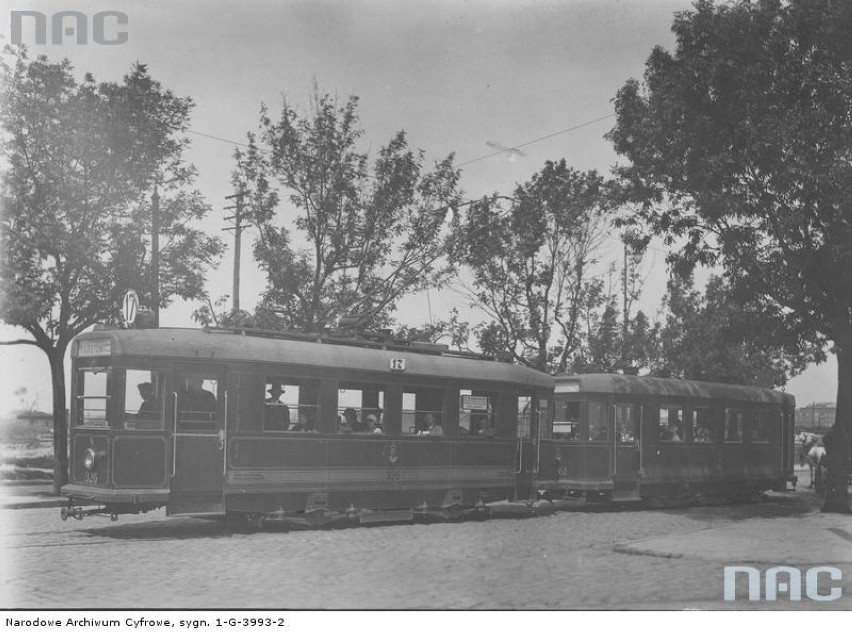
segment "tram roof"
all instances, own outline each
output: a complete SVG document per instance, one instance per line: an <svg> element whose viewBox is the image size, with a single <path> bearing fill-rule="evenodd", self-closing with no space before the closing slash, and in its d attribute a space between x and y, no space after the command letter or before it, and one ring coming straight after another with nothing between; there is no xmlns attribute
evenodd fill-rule
<svg viewBox="0 0 852 632"><path fill-rule="evenodd" d="M72 357L81 357L80 349L83 342L97 343L109 340L109 350L86 352L86 356L160 358L178 361L230 361L296 365L316 367L331 367L368 373L392 374L389 361L393 358L405 359L405 375L511 382L537 387L553 389L553 377L530 368L508 363L436 353L426 353L396 349L375 348L306 340L279 339L196 329L180 329L160 328L128 330L113 329L94 331L78 335L72 348Z"/></svg>
<svg viewBox="0 0 852 632"><path fill-rule="evenodd" d="M582 374L578 375L559 375L555 377L557 394L571 392L609 393L711 399L724 399L764 403L770 403L794 406L796 401L793 395L766 388L714 382L614 374ZM568 391L567 384L576 383L576 390Z"/></svg>

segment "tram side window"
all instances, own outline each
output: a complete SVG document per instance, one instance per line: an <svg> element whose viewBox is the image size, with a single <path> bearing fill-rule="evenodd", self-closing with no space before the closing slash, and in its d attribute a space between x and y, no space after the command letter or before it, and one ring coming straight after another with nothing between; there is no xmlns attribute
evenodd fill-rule
<svg viewBox="0 0 852 632"><path fill-rule="evenodd" d="M553 439L560 440L576 441L580 439L580 401L558 401L556 404L556 410L554 415L553 430Z"/></svg>
<svg viewBox="0 0 852 632"><path fill-rule="evenodd" d="M128 369L125 374L124 427L130 429L158 429L163 427L163 409L165 381L163 372Z"/></svg>
<svg viewBox="0 0 852 632"><path fill-rule="evenodd" d="M444 403L443 391L439 389L404 387L402 403L402 434L415 434L419 436L442 436L444 432L444 417L443 413Z"/></svg>
<svg viewBox="0 0 852 632"><path fill-rule="evenodd" d="M201 374L188 374L181 378L180 389L178 393L178 404L177 409L178 415L177 424L179 428L187 430L207 430L215 427L218 396L218 381L214 376Z"/></svg>
<svg viewBox="0 0 852 632"><path fill-rule="evenodd" d="M109 426L107 414L110 399L109 391L111 372L108 368L85 368L78 373L77 416L77 424L85 426L104 427Z"/></svg>
<svg viewBox="0 0 852 632"><path fill-rule="evenodd" d="M665 442L682 442L684 438L684 411L682 407L665 406L661 406L660 409L659 419L660 441Z"/></svg>
<svg viewBox="0 0 852 632"><path fill-rule="evenodd" d="M639 426L637 422L636 407L630 404L616 404L614 408L615 410L615 419L616 435L620 443L634 443L638 440L639 432Z"/></svg>
<svg viewBox="0 0 852 632"><path fill-rule="evenodd" d="M341 383L339 387L338 400L338 433L384 434L384 416L385 389L379 386L361 383L353 383L345 384Z"/></svg>
<svg viewBox="0 0 852 632"><path fill-rule="evenodd" d="M498 397L496 393L485 392L468 389L461 389L459 407L459 435L465 435L483 437L494 437L496 433L497 405Z"/></svg>
<svg viewBox="0 0 852 632"><path fill-rule="evenodd" d="M588 418L589 432L588 436L590 441L608 441L606 405L602 402L590 401L588 407Z"/></svg>
<svg viewBox="0 0 852 632"><path fill-rule="evenodd" d="M761 443L766 444L770 443L773 432L773 428L778 426L778 414L771 411L760 411L754 415L750 421L750 428L749 439L751 443Z"/></svg>
<svg viewBox="0 0 852 632"><path fill-rule="evenodd" d="M693 419L692 434L694 443L712 443L715 439L714 422L713 411L709 408L697 408L694 412Z"/></svg>
<svg viewBox="0 0 852 632"><path fill-rule="evenodd" d="M743 438L743 427L744 411L737 409L727 408L725 411L725 427L724 440L728 442L741 442Z"/></svg>
<svg viewBox="0 0 852 632"><path fill-rule="evenodd" d="M265 381L265 387L266 397L264 403L264 430L271 431L315 432L319 414L319 381L273 376L266 376Z"/></svg>
<svg viewBox="0 0 852 632"><path fill-rule="evenodd" d="M517 437L527 439L531 438L532 434L532 413L533 397L524 395L517 398Z"/></svg>

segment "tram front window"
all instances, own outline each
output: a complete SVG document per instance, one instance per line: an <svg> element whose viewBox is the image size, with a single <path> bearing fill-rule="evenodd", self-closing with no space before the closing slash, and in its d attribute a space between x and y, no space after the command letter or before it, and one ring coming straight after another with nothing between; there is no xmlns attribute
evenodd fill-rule
<svg viewBox="0 0 852 632"><path fill-rule="evenodd" d="M78 373L77 394L77 424L85 426L105 427L109 425L107 415L110 398L109 391L111 372L108 368L85 368Z"/></svg>
<svg viewBox="0 0 852 632"><path fill-rule="evenodd" d="M130 429L157 429L163 427L163 408L165 381L163 372L128 369L125 374L124 427Z"/></svg>

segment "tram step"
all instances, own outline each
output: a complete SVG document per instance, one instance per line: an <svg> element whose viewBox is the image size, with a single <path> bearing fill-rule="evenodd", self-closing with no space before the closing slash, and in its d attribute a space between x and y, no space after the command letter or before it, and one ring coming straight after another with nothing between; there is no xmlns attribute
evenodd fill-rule
<svg viewBox="0 0 852 632"><path fill-rule="evenodd" d="M410 509L399 509L397 510L385 510L381 511L363 510L360 512L359 519L360 524L373 524L387 522L396 522L413 521L413 511Z"/></svg>

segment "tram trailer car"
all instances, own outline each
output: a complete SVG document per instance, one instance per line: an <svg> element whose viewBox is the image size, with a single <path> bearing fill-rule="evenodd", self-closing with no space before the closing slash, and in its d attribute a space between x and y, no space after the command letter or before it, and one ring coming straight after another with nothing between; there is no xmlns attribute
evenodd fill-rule
<svg viewBox="0 0 852 632"><path fill-rule="evenodd" d="M632 500L705 496L745 497L768 490L782 491L797 480L793 475L795 397L769 389L700 381L603 374L563 375L555 377L555 409L551 436L543 444L539 487L549 498L583 498L587 500Z"/></svg>
<svg viewBox="0 0 852 632"><path fill-rule="evenodd" d="M408 520L419 514L455 517L486 510L487 502L534 498L541 446L538 427L549 426L554 378L531 369L452 352L435 345L389 344L254 331L157 329L102 330L81 334L72 344L70 481L61 491L70 500L61 517L142 512L165 506L167 514L223 514L253 523L277 520L316 524L346 518L369 522ZM98 503L100 507L84 510L80 502Z"/></svg>

